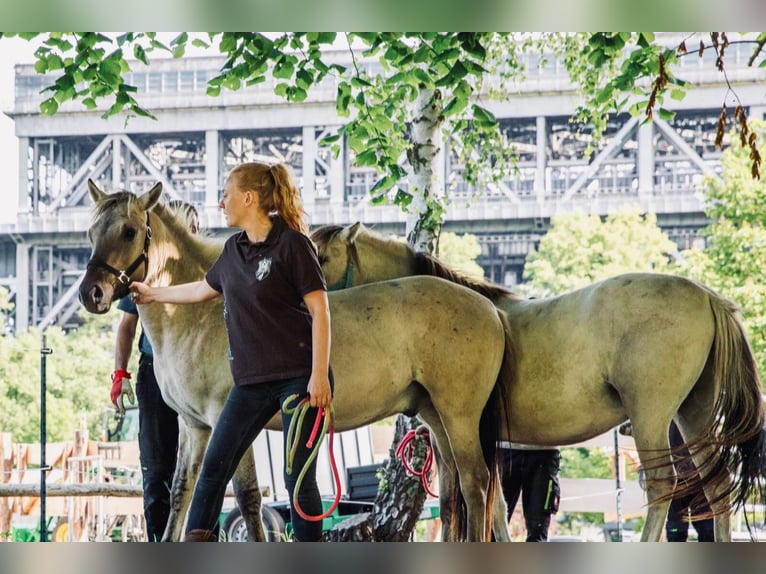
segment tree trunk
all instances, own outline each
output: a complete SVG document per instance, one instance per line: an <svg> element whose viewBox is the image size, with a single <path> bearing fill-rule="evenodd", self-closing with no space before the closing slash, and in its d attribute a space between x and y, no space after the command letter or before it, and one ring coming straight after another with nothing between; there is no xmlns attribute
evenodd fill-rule
<svg viewBox="0 0 766 574"><path fill-rule="evenodd" d="M443 218L442 208L444 196L443 156L441 132L443 103L440 90L427 89L421 85L415 105L414 115L410 131L411 148L408 152L408 160L412 170L409 178L410 192L413 196L406 220L406 235L408 243L418 251L434 253L436 237Z"/></svg>
<svg viewBox="0 0 766 574"><path fill-rule="evenodd" d="M389 453L389 457L383 467L383 476L373 506L373 510L369 513L356 515L338 524L323 535L323 540L337 542L369 541L392 542L410 541L413 531L424 505L427 495L419 477L414 477L409 474L396 454L397 447L408 431L416 429L421 423L417 419L400 415L397 419L393 443ZM427 454L427 444L419 437L413 444L414 456L411 461L411 466L416 469L422 468Z"/></svg>

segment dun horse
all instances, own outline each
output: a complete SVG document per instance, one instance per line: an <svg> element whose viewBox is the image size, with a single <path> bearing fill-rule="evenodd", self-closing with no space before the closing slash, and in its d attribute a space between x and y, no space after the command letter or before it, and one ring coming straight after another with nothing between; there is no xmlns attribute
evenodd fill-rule
<svg viewBox="0 0 766 574"><path fill-rule="evenodd" d="M512 372L507 320L488 300L466 288L438 278L422 277L405 279L329 294L332 323L331 363L335 374L335 426L340 431L356 428L397 413L417 414L431 427L438 447L456 467L460 488L466 502L467 539L484 540L487 536L496 466L489 456L500 433L503 378ZM226 353L227 343L221 299L195 305L153 305L139 308L140 319L153 345L158 380L164 400L179 413L180 441L178 464L173 483L171 515L164 539L178 540L204 449L232 382ZM129 192L106 194L91 181L88 188L96 207L89 235L94 250L80 289L80 301L90 313L106 313L115 300L127 294L130 280L142 280L155 285L168 285L201 279L219 255L223 242L193 235L161 202L161 184L139 197ZM235 492L252 540L263 540L259 493L252 452L241 460L234 479ZM277 416L267 428L278 429L280 422Z"/></svg>
<svg viewBox="0 0 766 574"><path fill-rule="evenodd" d="M766 473L764 415L761 384L751 349L734 305L695 281L663 274L623 274L556 297L527 301L495 284L467 280L429 255L414 252L407 244L379 235L358 223L348 227L326 226L312 233L329 286L340 288L420 274L436 275L467 285L488 297L509 316L518 358L517 380L510 392L511 441L543 445L566 445L594 437L630 418L638 453L646 472L648 508L642 541L659 541L676 480L668 450L668 427L674 419L691 447L694 461L704 477L704 493L715 513L715 540L730 541L730 508L743 505L754 494L764 501L763 478Z"/></svg>

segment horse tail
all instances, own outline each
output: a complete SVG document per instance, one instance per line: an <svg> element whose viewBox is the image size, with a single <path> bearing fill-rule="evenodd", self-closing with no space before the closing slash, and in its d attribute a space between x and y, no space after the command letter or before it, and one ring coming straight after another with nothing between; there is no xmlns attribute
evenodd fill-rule
<svg viewBox="0 0 766 574"><path fill-rule="evenodd" d="M704 483L719 485L727 484L725 488L716 489L717 495L710 503L714 509L717 502L727 501L723 508L738 508L747 502L766 503L766 438L764 406L761 383L754 355L739 316L739 310L735 304L709 291L710 304L715 324L715 334L711 355L716 394L712 415L702 441L709 440L715 453L699 468ZM754 495L757 500L750 499Z"/></svg>
<svg viewBox="0 0 766 574"><path fill-rule="evenodd" d="M505 343L503 358L496 382L481 415L479 427L480 441L485 462L489 471L489 483L487 492L485 512L485 540L491 540L495 496L503 496L499 491L501 457L497 444L505 432L505 436L510 436L510 422L508 405L510 396L510 388L516 376L516 354L515 345L511 335L511 328L505 312L498 308L497 313L503 326ZM455 480L449 498L451 502L450 515L453 519L449 527L451 540L465 540L467 535L467 510L458 480Z"/></svg>

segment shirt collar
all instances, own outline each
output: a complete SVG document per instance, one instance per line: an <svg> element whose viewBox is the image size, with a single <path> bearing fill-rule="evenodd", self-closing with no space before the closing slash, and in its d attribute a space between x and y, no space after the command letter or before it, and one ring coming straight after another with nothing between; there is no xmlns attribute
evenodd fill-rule
<svg viewBox="0 0 766 574"><path fill-rule="evenodd" d="M252 244L249 240L246 232L243 230L237 235L237 243L249 246L254 245L263 246L267 246L275 244L281 235L286 225L283 219L277 215L270 216L272 223L272 227L263 242Z"/></svg>

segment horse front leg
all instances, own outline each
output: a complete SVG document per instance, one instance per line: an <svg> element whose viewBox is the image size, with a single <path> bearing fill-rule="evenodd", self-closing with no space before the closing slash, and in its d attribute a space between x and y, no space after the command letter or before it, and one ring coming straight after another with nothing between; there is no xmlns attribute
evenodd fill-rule
<svg viewBox="0 0 766 574"><path fill-rule="evenodd" d="M251 445L244 454L237 467L232 480L237 503L248 530L248 541L257 542L264 542L266 538L263 528L261 514L262 498L254 462L254 453Z"/></svg>
<svg viewBox="0 0 766 574"><path fill-rule="evenodd" d="M211 431L207 428L189 427L180 416L179 419L179 441L177 462L172 484L170 500L170 511L167 525L162 540L176 542L181 541L186 517L191 501L196 480L201 466L204 453Z"/></svg>

